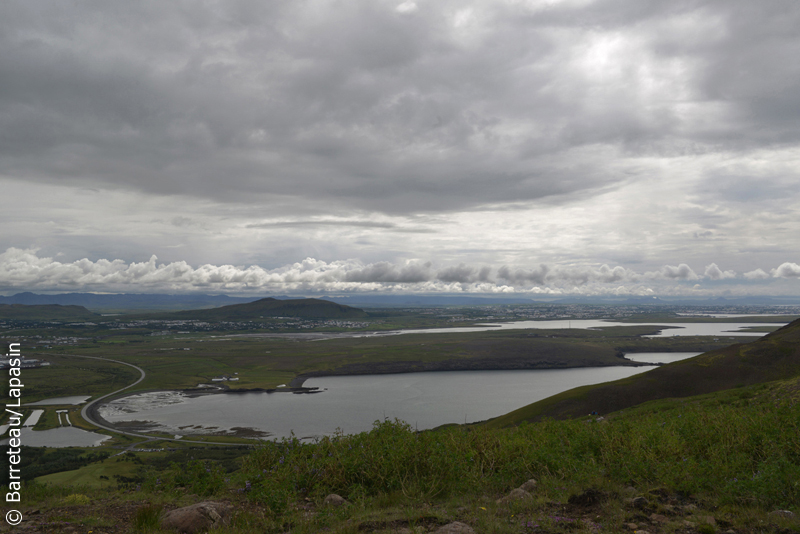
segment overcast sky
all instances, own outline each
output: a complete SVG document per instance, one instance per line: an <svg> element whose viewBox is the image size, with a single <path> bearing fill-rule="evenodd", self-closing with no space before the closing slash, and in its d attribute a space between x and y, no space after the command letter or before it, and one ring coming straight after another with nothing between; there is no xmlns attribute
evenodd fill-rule
<svg viewBox="0 0 800 534"><path fill-rule="evenodd" d="M0 4L0 291L221 292L232 294L339 294L347 292L505 292L521 294L678 295L800 295L800 1L740 0L320 1L5 1Z"/></svg>

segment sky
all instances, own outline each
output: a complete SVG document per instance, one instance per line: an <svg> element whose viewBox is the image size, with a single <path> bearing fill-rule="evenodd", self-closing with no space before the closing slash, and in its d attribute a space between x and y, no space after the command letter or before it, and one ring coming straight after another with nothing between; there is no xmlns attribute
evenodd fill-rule
<svg viewBox="0 0 800 534"><path fill-rule="evenodd" d="M0 292L88 292L273 294L448 293L627 296L800 296L800 4L795 0L491 0L483 1L411 0L47 1L7 0L0 4Z"/></svg>

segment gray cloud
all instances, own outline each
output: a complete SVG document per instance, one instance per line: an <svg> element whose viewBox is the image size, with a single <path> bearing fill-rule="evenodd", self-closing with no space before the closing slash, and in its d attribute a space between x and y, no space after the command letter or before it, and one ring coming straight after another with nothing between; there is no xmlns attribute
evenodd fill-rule
<svg viewBox="0 0 800 534"><path fill-rule="evenodd" d="M411 262L403 266L398 267L387 262L380 262L378 263L369 265L359 269L355 269L347 271L344 277L345 282L357 282L361 283L368 282L393 283L416 283L429 281L433 278L430 270L431 266L430 262L421 263L419 262Z"/></svg>
<svg viewBox="0 0 800 534"><path fill-rule="evenodd" d="M769 279L771 275L759 268L752 271L747 272L743 275L746 279L753 280L762 280Z"/></svg>
<svg viewBox="0 0 800 534"><path fill-rule="evenodd" d="M733 271L722 271L714 262L706 267L704 273L704 277L713 280L719 280L731 278L735 278L737 274Z"/></svg>
<svg viewBox="0 0 800 534"><path fill-rule="evenodd" d="M305 228L345 227L362 228L384 229L394 232L416 234L427 234L436 233L436 230L430 228L401 226L394 223L373 221L355 220L303 220L299 221L279 221L247 224L245 228L256 229L295 228Z"/></svg>
<svg viewBox="0 0 800 534"><path fill-rule="evenodd" d="M591 2L542 2L355 0L341 3L232 1L210 3L9 1L0 3L0 184L12 202L0 214L0 250L32 250L64 260L9 259L2 276L7 288L141 287L183 291L201 287L240 291L274 287L281 291L342 290L609 292L628 294L686 290L688 282L728 289L797 283L794 255L800 245L798 173L800 125L799 3L789 0L755 3L743 0L598 0Z"/></svg>
<svg viewBox="0 0 800 534"><path fill-rule="evenodd" d="M205 265L194 267L183 261L160 263L155 255L142 262L100 259L96 261L85 259L72 262L61 262L49 257L40 257L36 251L11 248L0 254L0 290L66 290L123 291L130 292L153 291L187 292L196 291L225 291L243 293L286 292L327 292L376 291L512 293L597 294L637 295L652 294L656 291L679 293L689 291L687 286L663 285L689 281L718 281L737 277L732 271L721 271L713 264L709 265L704 276L699 278L686 264L666 266L659 271L640 273L623 267L538 265L535 269L500 267L494 280L491 267L462 264L436 269L431 262L409 261L400 263L378 262L367 264L354 260L327 262L310 258L274 269L265 269L259 266ZM760 268L743 276L751 280L800 277L800 265L786 261L768 275Z"/></svg>
<svg viewBox="0 0 800 534"><path fill-rule="evenodd" d="M698 276L687 264L681 264L677 266L673 266L667 265L658 271L645 273L648 278L662 278L676 280L698 280Z"/></svg>
<svg viewBox="0 0 800 534"><path fill-rule="evenodd" d="M772 270L772 276L779 278L800 278L800 265L793 263L787 262L782 264L776 269Z"/></svg>
<svg viewBox="0 0 800 534"><path fill-rule="evenodd" d="M585 4L558 3L548 7L488 2L410 4L398 11L396 2L358 1L309 7L308 2L268 3L242 0L213 6L112 1L103 4L11 1L0 6L0 151L0 172L21 178L131 188L157 194L186 194L237 202L262 202L282 198L324 199L331 205L396 213L445 210L593 191L628 180L626 154L654 155L746 149L797 141L800 128L797 86L800 73L795 57L800 10L794 2L623 2L608 0Z"/></svg>
<svg viewBox="0 0 800 534"><path fill-rule="evenodd" d="M490 282L491 268L486 266L480 268L466 265L462 262L457 266L452 266L438 271L436 276L438 280L445 282L453 282L463 284L467 284L479 282Z"/></svg>

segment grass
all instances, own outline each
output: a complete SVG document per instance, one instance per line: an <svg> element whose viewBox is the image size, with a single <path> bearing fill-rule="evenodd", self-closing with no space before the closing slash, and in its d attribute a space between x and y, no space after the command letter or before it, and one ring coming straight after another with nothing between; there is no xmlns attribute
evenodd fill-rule
<svg viewBox="0 0 800 534"><path fill-rule="evenodd" d="M247 458L242 475L251 482L253 497L278 510L285 496L289 500L307 497L317 499L328 493L340 493L353 500L385 494L400 494L414 501L475 492L490 494L503 493L530 478L537 478L545 487L556 488L566 480L584 489L608 481L640 487L663 485L678 493L710 496L729 504L756 503L765 507L789 507L800 501L800 430L797 423L800 412L797 404L751 403L747 400L729 403L714 401L691 403L614 419L610 424L587 421L550 421L500 431L477 427L468 432L456 428L418 434L405 425L388 421L377 424L371 433L322 439L316 445L305 445L293 440L266 446Z"/></svg>
<svg viewBox="0 0 800 534"><path fill-rule="evenodd" d="M134 532L144 534L157 531L160 525L160 521L164 513L162 505L156 504L145 504L137 509L132 520L132 527Z"/></svg>
<svg viewBox="0 0 800 534"><path fill-rule="evenodd" d="M140 463L125 459L119 461L119 457L106 459L104 462L91 464L72 471L66 471L43 476L36 479L37 483L61 486L96 488L117 488L119 477L135 477L140 467Z"/></svg>
<svg viewBox="0 0 800 534"><path fill-rule="evenodd" d="M720 532L731 528L738 532L789 532L800 527L798 520L769 514L778 508L800 512L800 381L796 379L739 388L685 399L663 399L625 410L598 421L595 417L564 421L548 420L512 428L460 427L417 433L401 421L379 421L370 432L324 438L313 444L291 439L266 444L236 461L233 451L218 449L203 457L195 450L129 456L144 459L144 466L125 456L116 466L140 467L141 489L113 491L88 484L90 470L115 459L81 468L84 479L67 491L53 474L48 485L26 485L25 501L64 522L83 515L102 523L111 509L134 506L129 525L136 532L158 532L153 518L161 510L209 499L233 502L236 511L229 524L217 530L223 533L276 532L383 532L402 528L430 530L457 519L479 531L512 534L626 531L628 522L651 532ZM539 481L529 499L503 504L495 501L530 478ZM85 495L91 501L104 490L102 509L79 503L63 508L70 495ZM339 493L351 504L329 509L321 504L328 493ZM631 504L632 497L643 497L646 503L641 509ZM685 520L695 526L686 531Z"/></svg>

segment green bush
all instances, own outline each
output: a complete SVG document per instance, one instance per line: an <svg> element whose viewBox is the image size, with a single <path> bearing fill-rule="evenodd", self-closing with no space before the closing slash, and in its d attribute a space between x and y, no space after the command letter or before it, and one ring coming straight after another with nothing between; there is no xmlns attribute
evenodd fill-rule
<svg viewBox="0 0 800 534"><path fill-rule="evenodd" d="M337 493L353 501L394 495L414 501L465 495L497 495L536 477L545 492L573 491L594 486L659 486L686 494L707 494L724 503L790 508L800 499L800 404L737 400L731 403L707 402L684 402L634 411L598 423L594 420L546 421L498 431L479 426L467 428L456 427L418 433L401 420L376 422L370 432L353 435L337 434L308 444L294 438L267 443L241 460L243 467L226 483L224 471L213 463L193 461L159 474L152 472L145 483L151 488L184 488L200 495L211 495L227 488L237 490L279 514L295 501L307 497L318 501L329 493Z"/></svg>

